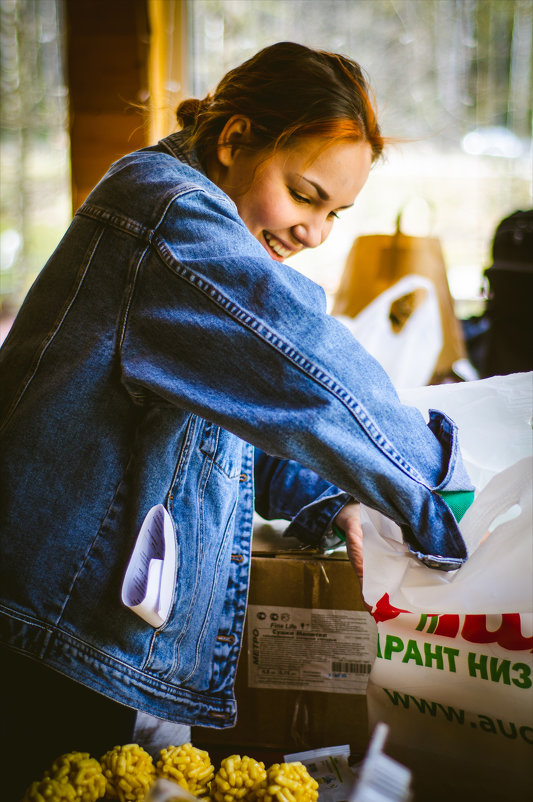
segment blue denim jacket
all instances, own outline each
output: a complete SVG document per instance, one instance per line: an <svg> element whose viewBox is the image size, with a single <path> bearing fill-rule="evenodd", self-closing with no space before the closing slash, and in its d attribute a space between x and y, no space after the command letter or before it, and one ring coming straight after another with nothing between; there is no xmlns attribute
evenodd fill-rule
<svg viewBox="0 0 533 802"><path fill-rule="evenodd" d="M265 516L291 519L289 532L318 545L336 513L352 496L399 522L413 552L437 568L456 569L467 555L452 512L434 490L472 488L462 465L454 423L435 411L428 427L418 411L401 405L385 373L339 322L326 315L323 290L288 266L272 260L239 218L234 203L206 177L193 155L182 152L179 133L154 146L129 155L115 163L78 211L70 227L30 291L0 353L2 388L0 414L2 571L0 613L2 641L120 702L160 717L209 726L230 726L236 718L233 685L246 609L255 472L258 510ZM177 576L170 617L156 630L121 604L121 583L140 525L149 508L164 503L176 526Z"/></svg>

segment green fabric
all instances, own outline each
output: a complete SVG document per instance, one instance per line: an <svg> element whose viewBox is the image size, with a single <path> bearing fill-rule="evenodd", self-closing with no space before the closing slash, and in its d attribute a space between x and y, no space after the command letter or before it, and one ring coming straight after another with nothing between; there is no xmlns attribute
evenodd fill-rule
<svg viewBox="0 0 533 802"><path fill-rule="evenodd" d="M335 535L340 539L345 542L346 540L346 536L343 530L338 527L334 522L332 525L332 530Z"/></svg>
<svg viewBox="0 0 533 802"><path fill-rule="evenodd" d="M474 491L441 491L439 494L450 508L458 523L461 519L474 500ZM334 523L332 525L332 532L340 539L345 542L346 540L345 532Z"/></svg>
<svg viewBox="0 0 533 802"><path fill-rule="evenodd" d="M439 494L450 508L456 519L459 522L462 518L469 507L470 507L474 500L474 491L441 491Z"/></svg>

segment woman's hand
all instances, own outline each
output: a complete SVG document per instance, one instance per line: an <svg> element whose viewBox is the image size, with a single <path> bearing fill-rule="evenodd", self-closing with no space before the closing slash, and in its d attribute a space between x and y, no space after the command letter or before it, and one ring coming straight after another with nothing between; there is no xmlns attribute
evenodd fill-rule
<svg viewBox="0 0 533 802"><path fill-rule="evenodd" d="M352 566L357 574L361 583L363 579L363 533L360 521L360 504L357 502L349 502L340 511L334 519L334 523L344 532L346 540L347 553Z"/></svg>

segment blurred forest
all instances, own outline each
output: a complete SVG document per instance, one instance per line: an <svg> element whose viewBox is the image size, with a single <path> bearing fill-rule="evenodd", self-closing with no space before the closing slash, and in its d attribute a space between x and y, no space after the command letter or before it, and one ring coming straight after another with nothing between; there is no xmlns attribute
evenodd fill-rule
<svg viewBox="0 0 533 802"><path fill-rule="evenodd" d="M504 126L518 136L528 138L531 130L533 5L531 0L289 0L192 0L190 29L193 46L192 91L201 95L214 86L221 75L263 46L282 39L290 39L312 46L344 53L364 65L383 110L383 121L394 135L420 137L435 135L442 143L452 143L477 126Z"/></svg>
<svg viewBox="0 0 533 802"><path fill-rule="evenodd" d="M224 72L269 43L289 39L320 48L342 52L360 62L368 74L377 97L382 129L386 135L405 138L411 142L392 150L385 162L377 167L352 212L347 213L325 245L293 263L324 286L328 293L334 292L351 242L358 233L390 232L398 211L413 199L425 198L434 212L432 222L421 224L421 215L405 216L408 233L425 233L430 224L443 241L453 293L459 299L474 298L479 292L481 270L488 262L491 236L499 220L514 210L531 206L531 116L533 85L533 0L187 0L190 94L201 96L214 87ZM62 0L0 0L0 82L1 98L0 163L0 300L8 311L14 311L70 219L68 116L68 89L65 84ZM175 0L149 0L153 3L171 3Z"/></svg>
<svg viewBox="0 0 533 802"><path fill-rule="evenodd" d="M531 118L533 87L533 1L525 0L250 0L191 0L190 13L192 92L201 97L215 86L219 76L263 46L285 39L346 54L363 65L376 95L381 126L385 135L411 141L389 148L385 161L377 165L352 211L345 213L322 248L299 255L290 262L323 286L330 297L336 291L345 259L356 235L370 233L392 233L398 212L403 210L402 229L412 235L437 234L443 246L451 289L459 316L479 313L484 307L482 270L489 265L492 236L500 220L517 209L531 207Z"/></svg>
<svg viewBox="0 0 533 802"><path fill-rule="evenodd" d="M1 96L0 167L0 303L10 308L16 307L48 255L55 246L70 214L69 148L68 143L68 91L64 81L62 29L62 4L56 0L0 0L0 90Z"/></svg>

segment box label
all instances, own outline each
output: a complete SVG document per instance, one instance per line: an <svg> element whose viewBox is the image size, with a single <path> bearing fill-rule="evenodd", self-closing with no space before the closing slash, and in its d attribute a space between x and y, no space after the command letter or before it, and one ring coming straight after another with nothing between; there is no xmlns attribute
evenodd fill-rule
<svg viewBox="0 0 533 802"><path fill-rule="evenodd" d="M352 694L365 694L369 675L376 655L377 639L375 623L368 613L360 611L296 608L265 605L248 605L248 685L253 688L292 689Z"/></svg>

